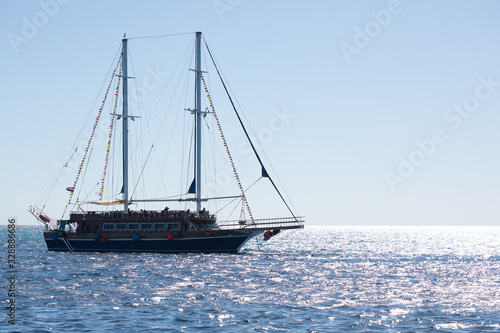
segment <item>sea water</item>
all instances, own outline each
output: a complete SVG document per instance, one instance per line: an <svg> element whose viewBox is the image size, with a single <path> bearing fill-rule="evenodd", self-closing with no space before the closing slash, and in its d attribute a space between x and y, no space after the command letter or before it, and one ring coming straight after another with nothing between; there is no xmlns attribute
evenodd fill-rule
<svg viewBox="0 0 500 333"><path fill-rule="evenodd" d="M40 228L33 226L17 226L17 259L15 325L9 324L9 311L7 263L7 233L5 227L0 230L2 261L0 332L275 332L453 332L500 331L500 227L307 227L302 230L283 232L266 242L253 240L238 254L78 253L47 252Z"/></svg>

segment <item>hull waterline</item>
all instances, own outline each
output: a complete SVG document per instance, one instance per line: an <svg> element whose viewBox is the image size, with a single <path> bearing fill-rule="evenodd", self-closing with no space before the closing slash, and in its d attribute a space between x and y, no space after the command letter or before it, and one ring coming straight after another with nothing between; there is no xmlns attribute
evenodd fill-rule
<svg viewBox="0 0 500 333"><path fill-rule="evenodd" d="M263 232L261 231L253 231L248 233L229 236L194 238L182 238L170 240L166 239L143 239L136 241L129 239L111 239L104 243L102 239L97 240L91 239L55 239L46 238L45 241L49 251L84 252L147 252L170 253L186 253L190 252L207 253L236 253L244 246L247 241Z"/></svg>

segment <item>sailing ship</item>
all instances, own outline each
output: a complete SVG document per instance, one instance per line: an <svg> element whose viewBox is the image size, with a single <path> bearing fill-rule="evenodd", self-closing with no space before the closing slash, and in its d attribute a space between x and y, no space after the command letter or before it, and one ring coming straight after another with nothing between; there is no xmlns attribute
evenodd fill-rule
<svg viewBox="0 0 500 333"><path fill-rule="evenodd" d="M251 239L260 235L266 241L283 230L304 228L304 218L294 214L266 169L251 139L233 102L208 45L207 49L224 88L245 135L257 158L264 178L269 180L291 215L286 217L255 219L250 211L245 190L242 186L216 113L203 75L201 54L202 46L202 32L195 32L194 57L194 108L185 109L194 116L193 137L193 164L194 178L188 191L189 197L177 198L138 199L130 197L129 174L129 121L139 117L129 114L128 81L133 78L128 76L127 37L123 36L119 60L112 77L119 78L116 93L117 98L121 80L122 103L122 114L116 112L117 99L112 114L111 131L115 121L122 120L122 187L120 198L112 200L102 200L102 196L107 164L105 168L99 200L91 201L71 201L79 185L78 180L84 167L102 109L101 107L76 177L74 184L65 189L70 192L70 198L66 207L71 206L73 210L66 216L66 209L60 219L52 219L41 209L34 205L28 209L44 227L43 235L49 251L136 252L156 252L171 253L194 252L237 252ZM233 196L206 198L202 196L202 120L208 115L215 117L232 170L240 189L240 194ZM209 211L203 206L206 201L222 199L241 200L242 212L246 207L249 214L243 214L239 219L218 221L217 214ZM145 203L182 202L192 205L192 209L165 209L143 210L131 209L131 205ZM203 89L207 95L212 110L202 108ZM89 204L120 208L104 210L86 209ZM108 158L111 140L107 145L106 164ZM109 94L110 82L105 97Z"/></svg>

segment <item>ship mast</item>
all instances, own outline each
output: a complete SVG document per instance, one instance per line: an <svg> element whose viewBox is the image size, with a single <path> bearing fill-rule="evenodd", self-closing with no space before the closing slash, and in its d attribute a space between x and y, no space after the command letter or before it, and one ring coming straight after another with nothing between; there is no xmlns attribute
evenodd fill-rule
<svg viewBox="0 0 500 333"><path fill-rule="evenodd" d="M194 166L195 174L195 182L196 204L196 209L199 214L201 207L201 127L202 123L201 96L201 32L196 32L195 67L195 73L196 77L195 84L195 108L194 112L195 120L195 168Z"/></svg>
<svg viewBox="0 0 500 333"><path fill-rule="evenodd" d="M122 113L123 121L123 185L124 205L123 212L128 212L128 171L128 89L127 56L127 38L122 38L122 44L123 60L122 64L123 68L122 74L123 80L123 115Z"/></svg>

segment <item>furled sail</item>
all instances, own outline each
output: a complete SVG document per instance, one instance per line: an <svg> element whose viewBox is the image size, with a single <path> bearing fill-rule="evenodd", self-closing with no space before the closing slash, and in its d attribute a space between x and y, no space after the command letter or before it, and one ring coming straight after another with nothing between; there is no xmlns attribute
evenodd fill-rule
<svg viewBox="0 0 500 333"><path fill-rule="evenodd" d="M196 189L195 191L196 185L196 179L193 179L193 180L189 188L188 192L189 194L193 194L196 193Z"/></svg>
<svg viewBox="0 0 500 333"><path fill-rule="evenodd" d="M125 201L122 199L120 200L112 200L94 201L80 201L76 203L77 205L86 204L91 204L107 206L116 205L123 205ZM129 205L133 203L129 201Z"/></svg>

